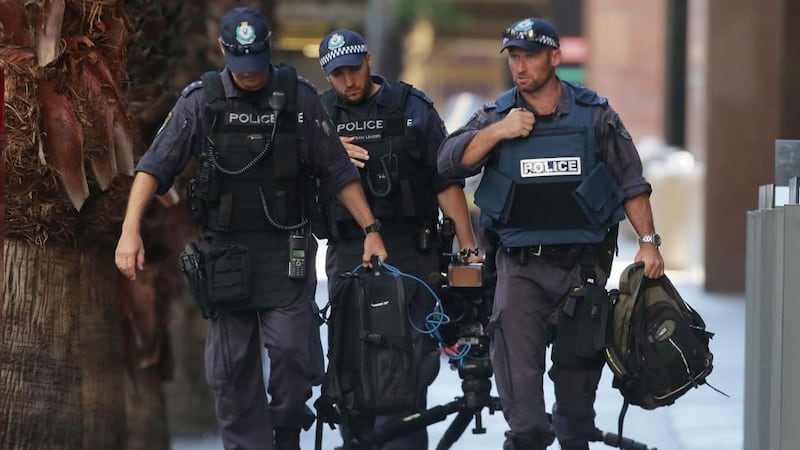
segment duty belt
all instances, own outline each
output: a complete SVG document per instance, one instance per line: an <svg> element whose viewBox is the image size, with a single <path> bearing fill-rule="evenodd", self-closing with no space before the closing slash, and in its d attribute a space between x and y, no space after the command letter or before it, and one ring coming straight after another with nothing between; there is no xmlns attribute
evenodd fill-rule
<svg viewBox="0 0 800 450"><path fill-rule="evenodd" d="M518 258L519 264L526 265L530 257L538 257L550 259L557 265L566 268L573 267L580 259L586 247L579 244L559 244L557 245L540 245L517 247L502 247L501 251L505 251L510 256L514 258Z"/></svg>
<svg viewBox="0 0 800 450"><path fill-rule="evenodd" d="M512 256L517 256L522 254L526 254L529 256L533 256L558 257L563 256L570 251L573 246L570 244L563 244L559 245L539 245L519 247L503 247L503 250Z"/></svg>

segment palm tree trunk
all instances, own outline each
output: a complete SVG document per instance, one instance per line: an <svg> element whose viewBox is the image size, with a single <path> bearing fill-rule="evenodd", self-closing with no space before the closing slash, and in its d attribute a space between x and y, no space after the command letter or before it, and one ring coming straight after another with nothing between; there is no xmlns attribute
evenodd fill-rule
<svg viewBox="0 0 800 450"><path fill-rule="evenodd" d="M42 248L15 240L6 240L4 244L4 294L0 303L0 415L0 442L8 449L100 449L123 448L125 437L125 400L123 394L122 364L123 350L120 328L121 315L113 290L116 273L110 264L97 264L98 260L111 260L109 255L76 252L63 249Z"/></svg>

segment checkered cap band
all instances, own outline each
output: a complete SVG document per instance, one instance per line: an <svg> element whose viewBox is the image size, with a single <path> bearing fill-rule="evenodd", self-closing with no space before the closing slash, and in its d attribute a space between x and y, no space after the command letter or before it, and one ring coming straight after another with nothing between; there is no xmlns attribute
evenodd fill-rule
<svg viewBox="0 0 800 450"><path fill-rule="evenodd" d="M354 54L358 54L367 53L368 49L366 44L358 44L346 46L332 50L326 54L321 57L319 61L321 66L324 67L333 60L338 57Z"/></svg>
<svg viewBox="0 0 800 450"><path fill-rule="evenodd" d="M549 36L545 35L540 35L533 41L555 48L559 48L559 43L553 38Z"/></svg>

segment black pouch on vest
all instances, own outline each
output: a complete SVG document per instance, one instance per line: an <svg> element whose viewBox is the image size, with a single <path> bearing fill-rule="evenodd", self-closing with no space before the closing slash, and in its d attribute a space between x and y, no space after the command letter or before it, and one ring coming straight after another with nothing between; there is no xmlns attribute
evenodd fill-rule
<svg viewBox="0 0 800 450"><path fill-rule="evenodd" d="M274 175L277 180L295 179L299 174L300 168L298 161L298 154L296 142L297 138L293 135L286 135L278 134L275 139L272 145L272 152L274 160L274 165L275 171Z"/></svg>
<svg viewBox="0 0 800 450"><path fill-rule="evenodd" d="M620 207L626 197L614 177L604 164L598 163L576 189L573 194L578 204L588 220L595 227L607 227L624 219L624 213Z"/></svg>
<svg viewBox="0 0 800 450"><path fill-rule="evenodd" d="M508 223L514 196L514 185L513 181L495 169L487 166L484 170L483 177L475 193L475 203L481 208L481 212L487 215L493 219L503 224ZM495 195L496 190L500 195Z"/></svg>
<svg viewBox="0 0 800 450"><path fill-rule="evenodd" d="M207 284L210 303L216 307L227 307L240 306L250 301L253 293L253 271L252 256L247 248L238 244L228 243L223 246L210 246L205 255L208 280Z"/></svg>
<svg viewBox="0 0 800 450"><path fill-rule="evenodd" d="M583 287L575 289L568 293L561 305L556 335L554 340L551 358L554 363L569 367L601 367L605 361L604 350L610 304L607 291L602 287L587 282Z"/></svg>

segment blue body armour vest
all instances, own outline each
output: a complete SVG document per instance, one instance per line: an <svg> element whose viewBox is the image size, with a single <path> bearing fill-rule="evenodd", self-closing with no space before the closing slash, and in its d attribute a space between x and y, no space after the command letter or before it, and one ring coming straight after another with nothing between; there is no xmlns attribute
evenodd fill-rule
<svg viewBox="0 0 800 450"><path fill-rule="evenodd" d="M602 242L609 228L624 218L622 206L624 195L613 176L597 157L593 120L592 107L605 104L606 100L587 88L563 82L561 87L572 90L573 105L569 114L549 120L539 119L530 135L526 138L502 141L495 150L491 159L484 169L483 177L474 198L481 211L481 225L497 232L503 245L507 247L559 244L586 244ZM497 111L503 115L516 105L516 87L501 95L496 102Z"/></svg>

